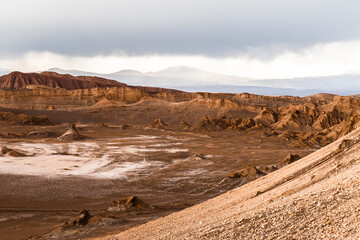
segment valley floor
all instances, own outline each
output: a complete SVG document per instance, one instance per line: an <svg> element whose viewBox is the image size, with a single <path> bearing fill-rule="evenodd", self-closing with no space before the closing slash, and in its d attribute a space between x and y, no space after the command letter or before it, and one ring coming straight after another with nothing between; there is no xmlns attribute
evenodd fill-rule
<svg viewBox="0 0 360 240"><path fill-rule="evenodd" d="M355 131L327 146L290 165L231 191L205 202L166 217L148 223L113 236L105 237L98 239L151 239L358 239L360 235L359 223L360 219L360 161L359 156L360 148L359 139L360 129ZM341 143L345 138L349 144L345 147Z"/></svg>
<svg viewBox="0 0 360 240"><path fill-rule="evenodd" d="M66 142L53 139L36 139L24 138L2 139L0 145L23 152L28 157L16 157L6 156L0 157L0 239L23 239L31 236L51 233L55 239L72 239L76 237L84 237L99 236L127 229L204 201L239 186L245 182L238 179L230 179L226 176L230 171L237 170L249 164L264 167L275 163L284 158L287 154L295 152L303 156L312 153L312 149L305 150L295 149L279 138L275 138L271 141L254 133L250 138L248 133L229 133L225 132L213 133L207 135L187 132L177 132L147 128L137 128L123 129L117 126L107 127L99 127L91 125L79 125L78 131L90 138L86 140L77 142ZM89 210L91 214L100 216L103 220L100 224L81 228L66 232L52 232L65 222L76 216L83 207ZM157 208L134 212L113 212L108 210L113 200L116 200L135 195ZM17 133L41 130L64 132L67 127L60 125L40 127L31 126L20 128L16 126L4 126L3 132L7 131Z"/></svg>

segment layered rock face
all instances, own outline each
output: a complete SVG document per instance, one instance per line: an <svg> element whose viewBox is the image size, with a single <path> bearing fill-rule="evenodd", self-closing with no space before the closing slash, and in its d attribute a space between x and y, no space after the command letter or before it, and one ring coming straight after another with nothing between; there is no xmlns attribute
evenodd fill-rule
<svg viewBox="0 0 360 240"><path fill-rule="evenodd" d="M130 103L137 102L144 98L156 95L161 99L170 99L174 101L185 98L189 99L189 94L180 91L168 89L148 87L136 87L132 86L112 80L96 77L81 76L76 77L66 74L60 74L52 72L34 73L29 73L14 72L0 77L0 107L20 109L65 109L92 106L102 99L105 98L116 101Z"/></svg>
<svg viewBox="0 0 360 240"><path fill-rule="evenodd" d="M84 76L76 77L66 74L64 75L53 72L31 73L12 72L12 73L5 75L0 77L0 89L19 89L30 88L38 86L46 87L51 88L60 88L69 90L82 89L96 88L117 87L124 87L128 85L115 81L97 77L88 77Z"/></svg>
<svg viewBox="0 0 360 240"><path fill-rule="evenodd" d="M133 103L148 99L156 99L174 102L188 101L193 100L195 104L201 104L206 106L233 109L245 109L249 111L261 111L264 106L278 107L288 103L297 104L304 103L303 99L295 97L280 97L261 96L250 94L222 94L200 93L188 93L176 90L160 88L132 86L112 80L96 77L90 77L84 76L76 77L66 74L58 74L53 72L33 73L28 73L14 72L0 77L0 107L4 107L20 109L65 109L91 106L105 98L110 101L114 101L128 103Z"/></svg>

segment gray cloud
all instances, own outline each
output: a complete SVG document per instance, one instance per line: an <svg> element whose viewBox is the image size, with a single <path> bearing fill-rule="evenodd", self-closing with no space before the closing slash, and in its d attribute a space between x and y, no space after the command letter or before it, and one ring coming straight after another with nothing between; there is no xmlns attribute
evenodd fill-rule
<svg viewBox="0 0 360 240"><path fill-rule="evenodd" d="M1 56L19 54L29 51L50 51L63 54L89 56L99 54L108 54L118 50L131 55L139 55L156 53L165 54L197 54L211 56L222 56L242 52L266 56L266 54L251 49L266 49L271 54L275 54L289 48L305 47L317 43L356 39L360 38L360 29L356 25L360 20L358 12L360 8L360 2L355 0L316 0L270 0L224 0L220 1L196 0L128 0L114 1L116 0L91 1L77 0L73 1L19 0L6 0L1 2L0 29L1 34L0 49Z"/></svg>

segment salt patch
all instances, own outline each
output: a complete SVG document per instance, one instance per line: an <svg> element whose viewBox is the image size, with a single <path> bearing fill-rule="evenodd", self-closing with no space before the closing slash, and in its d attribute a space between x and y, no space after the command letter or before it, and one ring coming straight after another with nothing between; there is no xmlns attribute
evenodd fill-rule
<svg viewBox="0 0 360 240"><path fill-rule="evenodd" d="M87 142L59 143L47 143L43 142L39 143L0 143L11 148L17 149L29 155L28 157L15 157L5 156L0 158L0 173L11 174L55 177L68 176L76 176L100 178L124 178L129 174L134 173L155 167L164 167L165 163L158 161L137 161L131 162L127 161L131 155L142 156L156 152L174 153L190 151L188 149L176 148L170 148L162 149L156 147L168 147L179 144L175 143L156 143L149 146L143 145L121 145L125 143L111 143L111 145L105 144L100 145L96 142L85 141ZM129 139L136 139L141 138L154 139L159 137L153 136L144 136L140 135Z"/></svg>

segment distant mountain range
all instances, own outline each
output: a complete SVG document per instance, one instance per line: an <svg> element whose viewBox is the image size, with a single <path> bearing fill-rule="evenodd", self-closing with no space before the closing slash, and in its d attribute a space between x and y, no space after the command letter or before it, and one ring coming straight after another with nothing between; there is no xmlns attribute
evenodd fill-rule
<svg viewBox="0 0 360 240"><path fill-rule="evenodd" d="M168 88L192 92L212 92L217 93L221 92L236 93L240 93L245 92L262 95L271 95L278 96L283 95L302 96L306 96L318 93L328 93L340 95L351 95L360 93L360 75L347 75L324 77L298 78L294 79L282 79L250 80L237 77L224 75L184 66L168 68L157 72L148 72L144 73L133 70L123 70L109 74L105 74L75 70L66 70L59 68L51 68L47 70L63 74L69 74L75 76L95 76L118 81L129 85ZM0 74L3 75L10 72L0 68Z"/></svg>
<svg viewBox="0 0 360 240"><path fill-rule="evenodd" d="M131 85L136 85L156 87L171 88L186 91L195 92L199 91L212 92L220 92L239 93L246 92L255 94L280 96L281 95L306 96L318 93L329 93L341 95L350 95L360 93L360 75L347 75L324 77L318 77L274 80L270 79L266 80L249 80L237 77L223 75L185 66L178 67L173 67L157 72L150 72L144 73L132 70L124 70L110 74L103 74L88 72L84 72L76 70L67 70L56 68L48 69L50 71L77 76L85 75L88 76L98 76L119 81Z"/></svg>

